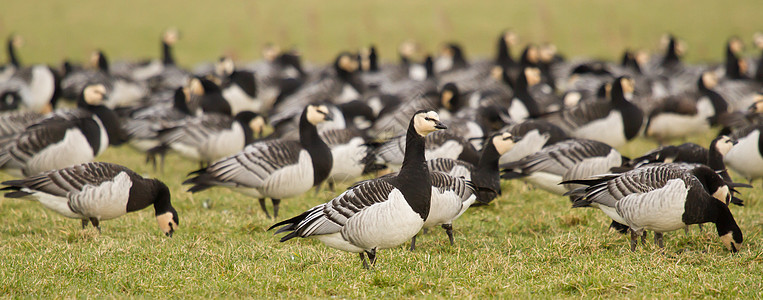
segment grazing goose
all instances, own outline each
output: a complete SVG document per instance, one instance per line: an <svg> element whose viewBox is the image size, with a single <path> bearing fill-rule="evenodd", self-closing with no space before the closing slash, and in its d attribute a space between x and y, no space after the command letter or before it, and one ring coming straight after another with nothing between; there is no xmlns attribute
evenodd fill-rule
<svg viewBox="0 0 763 300"><path fill-rule="evenodd" d="M148 151L150 156L157 154L164 157L166 150L171 149L185 158L198 162L203 165L208 165L212 162L239 152L247 145L254 141L255 133L261 134L265 122L263 117L253 112L243 111L233 117L216 113L208 113L196 118L188 119L177 127L164 129L160 132L158 137L161 141L160 145Z"/></svg>
<svg viewBox="0 0 763 300"><path fill-rule="evenodd" d="M173 53L172 48L177 42L180 36L178 30L174 28L171 28L164 31L161 37L161 58L159 59L148 60L138 63L124 63L115 62L113 68L113 74L125 76L137 81L145 81L153 77L161 74L165 68L171 68L175 67L175 59Z"/></svg>
<svg viewBox="0 0 763 300"><path fill-rule="evenodd" d="M91 162L51 171L30 178L1 182L9 187L1 189L9 192L5 194L5 198L19 198L37 201L47 208L68 218L81 219L83 229L90 223L101 232L100 221L113 219L128 213L143 209L150 205L154 206L155 214L160 230L167 236L171 237L179 224L178 214L171 204L171 196L168 187L158 179L147 179L123 166L102 162Z"/></svg>
<svg viewBox="0 0 763 300"><path fill-rule="evenodd" d="M743 239L742 234L727 205L731 197L730 189L721 177L708 167L702 166L687 170L683 166L671 164L648 165L622 174L597 176L592 179L573 180L565 183L583 184L584 196L575 200L572 207L597 207L614 220L631 228L631 250L635 251L638 236L643 235L645 230L655 231L655 242L663 248L663 233L685 228L689 225L710 222L715 223L723 244L732 252L736 252L740 249Z"/></svg>
<svg viewBox="0 0 763 300"><path fill-rule="evenodd" d="M231 106L228 101L224 97L220 88L216 83L206 78L193 77L188 83L188 87L190 94L190 98L188 102L189 109L196 115L200 115L203 113L216 113L231 116L232 110Z"/></svg>
<svg viewBox="0 0 763 300"><path fill-rule="evenodd" d="M681 138L710 131L710 127L717 124L719 117L728 112L728 104L718 93L712 90L717 84L717 79L713 72L704 72L697 82L697 91L688 91L684 93L667 97L649 114L645 129L645 136L656 140L661 144L670 139Z"/></svg>
<svg viewBox="0 0 763 300"><path fill-rule="evenodd" d="M487 204L501 194L499 166L499 158L504 154L508 152L520 142L520 138L507 132L493 134L486 142L477 165L455 159L445 158L435 158L427 161L428 166L432 172L437 171L446 173L457 178L462 177L473 182L476 188L477 201L481 204Z"/></svg>
<svg viewBox="0 0 763 300"><path fill-rule="evenodd" d="M307 105L300 118L299 135L299 141L283 140L263 141L246 146L243 151L212 163L209 167L193 172L193 177L185 181L184 184L194 184L188 191L195 193L216 186L222 186L249 196L259 198L259 202L267 217L271 217L265 206L265 198L271 198L273 205L273 218L277 218L281 199L297 196L322 183L329 175L333 161L330 149L320 137L317 130L316 125L331 118L328 108L325 106Z"/></svg>
<svg viewBox="0 0 763 300"><path fill-rule="evenodd" d="M395 247L409 240L419 232L430 214L431 191L432 181L424 156L425 136L434 131L447 128L440 121L436 112L422 110L415 113L411 120L407 134L405 162L398 175L364 181L352 187L327 203L318 205L297 216L275 224L268 229L283 226L275 233L290 232L279 240L284 242L295 237L315 238L332 248L350 252L358 253L365 268L369 268L364 255L368 254L371 266L375 264L377 250Z"/></svg>
<svg viewBox="0 0 763 300"><path fill-rule="evenodd" d="M225 57L220 59L216 67L216 75L222 78L221 87L223 96L231 106L231 114L236 114L243 111L250 111L260 113L264 110L264 104L262 100L257 98L257 86L254 72L236 69L233 60L228 57Z"/></svg>
<svg viewBox="0 0 763 300"><path fill-rule="evenodd" d="M761 139L761 132L763 132L763 125L753 125L741 129L734 133L731 137L736 139L738 143L732 147L724 157L724 162L729 168L742 176L751 182L756 179L763 178L763 139Z"/></svg>
<svg viewBox="0 0 763 300"><path fill-rule="evenodd" d="M500 165L504 169L502 178L507 179L519 178L529 182L538 187L547 191L561 195L566 193L572 186L559 184L565 180L576 179L609 172L610 168L622 165L624 161L620 153L609 145L597 141L581 139L568 139L547 147L518 161Z"/></svg>
<svg viewBox="0 0 763 300"><path fill-rule="evenodd" d="M613 147L619 147L636 137L639 133L643 122L643 112L634 104L629 101L626 95L633 94L633 80L626 76L615 79L610 92L611 100L589 101L581 102L576 106L562 111L549 117L549 121L571 133L570 135L577 138L596 140L607 144Z"/></svg>
<svg viewBox="0 0 763 300"><path fill-rule="evenodd" d="M102 105L104 97L105 89L101 84L86 87L80 99L80 105L85 111L74 112L70 115L55 116L36 125L30 126L23 132L6 141L0 149L0 168L9 173L18 177L35 175L47 171L66 167L91 161L108 147L109 143L116 144L124 142L118 134L120 133L119 123L115 113Z"/></svg>

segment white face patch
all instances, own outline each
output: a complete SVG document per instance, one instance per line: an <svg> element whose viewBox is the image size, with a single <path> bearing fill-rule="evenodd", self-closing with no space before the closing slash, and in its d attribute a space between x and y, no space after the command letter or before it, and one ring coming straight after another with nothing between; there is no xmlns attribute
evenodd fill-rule
<svg viewBox="0 0 763 300"><path fill-rule="evenodd" d="M406 57L410 57L414 55L417 51L418 46L417 46L415 42L411 41L404 41L399 47L399 52L402 56Z"/></svg>
<svg viewBox="0 0 763 300"><path fill-rule="evenodd" d="M414 127L417 133L421 136L425 136L430 133L439 130L435 127L437 122L439 122L439 116L435 111L430 111L425 113L418 113L414 118Z"/></svg>
<svg viewBox="0 0 763 300"><path fill-rule="evenodd" d="M527 56L527 60L533 63L537 63L539 59L539 51L537 47L533 46L528 49Z"/></svg>
<svg viewBox="0 0 763 300"><path fill-rule="evenodd" d="M279 47L274 45L266 45L263 49L262 54L264 59L268 61L272 61L276 59L281 51Z"/></svg>
<svg viewBox="0 0 763 300"><path fill-rule="evenodd" d="M710 72L704 72L702 75L702 81L706 88L711 89L717 86L718 80L714 73Z"/></svg>
<svg viewBox="0 0 763 300"><path fill-rule="evenodd" d="M83 94L85 102L90 105L97 106L102 104L106 94L106 90L105 86L101 84L93 85L88 86L84 89Z"/></svg>
<svg viewBox="0 0 763 300"><path fill-rule="evenodd" d="M497 66L496 66L491 69L491 77L496 80L501 80L503 76L503 70L501 67Z"/></svg>
<svg viewBox="0 0 763 300"><path fill-rule="evenodd" d="M730 203L730 198L729 189L727 185L725 185L721 187L714 193L713 192L713 197L723 203L728 205L729 201Z"/></svg>
<svg viewBox="0 0 763 300"><path fill-rule="evenodd" d="M179 32L175 28L171 28L166 31L165 32L163 36L163 40L166 44L171 45L175 44L177 41L179 36Z"/></svg>
<svg viewBox="0 0 763 300"><path fill-rule="evenodd" d="M453 97L453 92L449 90L446 90L442 92L441 99L441 103L446 109L450 109L451 107L450 101Z"/></svg>
<svg viewBox="0 0 763 300"><path fill-rule="evenodd" d="M755 96L755 100L756 102L750 107L749 112L752 113L763 113L763 95L759 94Z"/></svg>
<svg viewBox="0 0 763 300"><path fill-rule="evenodd" d="M517 44L519 39L517 34L512 31L510 31L506 33L503 38L507 46L510 47Z"/></svg>
<svg viewBox="0 0 763 300"><path fill-rule="evenodd" d="M540 60L545 62L549 62L553 59L555 55L557 50L555 45L551 44L544 44L540 49Z"/></svg>
<svg viewBox="0 0 763 300"><path fill-rule="evenodd" d="M723 136L717 141L715 146L717 151L722 155L726 155L731 149L734 145L734 141L730 138L726 136Z"/></svg>
<svg viewBox="0 0 763 300"><path fill-rule="evenodd" d="M763 49L763 33L760 32L756 32L753 36L753 42L755 46L759 49Z"/></svg>
<svg viewBox="0 0 763 300"><path fill-rule="evenodd" d="M317 106L313 105L309 105L307 109L308 109L307 114L307 119L311 124L316 125L326 120L326 116L329 112L327 107L324 105Z"/></svg>
<svg viewBox="0 0 763 300"><path fill-rule="evenodd" d="M642 66L648 63L650 57L648 53L646 51L638 50L635 55L635 59L638 64Z"/></svg>
<svg viewBox="0 0 763 300"><path fill-rule="evenodd" d="M720 237L721 240L725 247L730 251L739 251L741 248L742 244L734 241L732 232L728 232L728 233L721 236Z"/></svg>
<svg viewBox="0 0 763 300"><path fill-rule="evenodd" d="M347 55L343 55L339 60L339 67L344 70L348 72L353 72L358 68L358 64L356 60Z"/></svg>
<svg viewBox="0 0 763 300"><path fill-rule="evenodd" d="M257 116L249 122L249 126L255 134L256 133L261 133L265 125L265 122L263 117L259 116Z"/></svg>
<svg viewBox="0 0 763 300"><path fill-rule="evenodd" d="M734 38L729 42L729 46L732 52L734 53L738 53L742 51L744 46L742 42L738 39Z"/></svg>
<svg viewBox="0 0 763 300"><path fill-rule="evenodd" d="M90 57L90 63L91 67L96 68L98 67L98 63L100 56L101 55L97 52L93 52Z"/></svg>
<svg viewBox="0 0 763 300"><path fill-rule="evenodd" d="M189 89L192 95L203 95L204 93L204 89L202 85L200 80L197 78L192 78L189 84Z"/></svg>
<svg viewBox="0 0 763 300"><path fill-rule="evenodd" d="M527 80L528 86L533 86L541 82L540 74L540 70L537 68L525 68L524 72Z"/></svg>
<svg viewBox="0 0 763 300"><path fill-rule="evenodd" d="M160 229L165 235L171 235L171 233L179 226L174 222L173 217L173 213L169 212L159 215L156 216L157 221Z"/></svg>
<svg viewBox="0 0 763 300"><path fill-rule="evenodd" d="M634 89L634 82L632 79L624 78L622 79L621 80L621 84L624 94L629 94L633 93Z"/></svg>
<svg viewBox="0 0 763 300"><path fill-rule="evenodd" d="M510 133L506 132L505 133L493 137L492 141L499 155L503 155L505 153L509 151L513 148L515 144Z"/></svg>
<svg viewBox="0 0 763 300"><path fill-rule="evenodd" d="M581 93L577 92L570 92L565 95L563 100L565 107L571 107L575 106L579 103L582 98L582 97Z"/></svg>
<svg viewBox="0 0 763 300"><path fill-rule="evenodd" d="M232 74L235 68L235 66L233 60L227 57L219 61L215 66L215 73L219 76L226 76Z"/></svg>

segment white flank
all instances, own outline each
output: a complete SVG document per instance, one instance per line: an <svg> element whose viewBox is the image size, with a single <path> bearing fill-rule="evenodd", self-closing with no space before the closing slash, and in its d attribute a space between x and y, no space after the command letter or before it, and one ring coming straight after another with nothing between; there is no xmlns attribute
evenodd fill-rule
<svg viewBox="0 0 763 300"><path fill-rule="evenodd" d="M409 240L420 231L424 223L419 214L413 211L402 194L398 189L393 189L387 197L387 201L370 206L359 212L347 220L346 224L342 229L341 234L360 249L385 249L395 247Z"/></svg>
<svg viewBox="0 0 763 300"><path fill-rule="evenodd" d="M686 227L682 220L686 198L688 193L688 189L682 179L673 179L668 181L664 187L645 193L628 195L617 202L617 211L632 229L636 231L643 229L659 232L664 232L676 230Z"/></svg>
<svg viewBox="0 0 763 300"><path fill-rule="evenodd" d="M549 134L540 134L538 130L531 130L524 135L521 140L514 145L512 149L505 153L500 157L499 164L503 164L517 161L533 153L540 151L549 138Z"/></svg>
<svg viewBox="0 0 763 300"><path fill-rule="evenodd" d="M593 121L576 129L572 135L573 137L593 140L605 143L615 148L625 145L627 141L625 137L623 120L620 111L613 110L606 118Z"/></svg>
<svg viewBox="0 0 763 300"><path fill-rule="evenodd" d="M121 172L111 181L104 182L97 186L89 185L85 185L80 192L68 194L70 206L73 210L78 212L83 216L90 218L96 218L100 220L109 220L121 216L125 214L131 186L132 182L126 173Z"/></svg>
<svg viewBox="0 0 763 300"><path fill-rule="evenodd" d="M241 89L239 85L233 84L222 91L223 97L227 100L231 107L232 115L236 115L238 113L242 111L249 111L258 112L258 113L262 111L262 101L259 101L259 99L253 98Z"/></svg>
<svg viewBox="0 0 763 300"><path fill-rule="evenodd" d="M359 137L355 137L346 144L332 146L331 151L333 159L333 163L331 171L329 175L329 179L335 182L343 182L353 180L361 176L364 166L361 161L366 155L367 148L363 139Z"/></svg>
<svg viewBox="0 0 763 300"><path fill-rule="evenodd" d="M748 179L754 179L763 177L763 157L761 157L759 146L760 130L755 130L746 136L738 140L738 142L724 157L724 161L729 168Z"/></svg>
<svg viewBox="0 0 763 300"><path fill-rule="evenodd" d="M35 175L50 170L59 169L73 165L92 161L94 157L93 152L86 138L79 129L73 128L66 131L64 138L57 143L50 145L34 155L27 161L24 173L28 176Z"/></svg>

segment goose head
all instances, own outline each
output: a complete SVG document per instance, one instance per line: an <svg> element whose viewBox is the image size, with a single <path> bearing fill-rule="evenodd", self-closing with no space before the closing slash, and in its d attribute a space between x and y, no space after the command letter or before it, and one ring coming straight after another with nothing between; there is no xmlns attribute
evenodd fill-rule
<svg viewBox="0 0 763 300"><path fill-rule="evenodd" d="M708 71L702 73L701 78L701 83L704 87L708 89L712 89L716 87L718 83L718 79L714 72Z"/></svg>
<svg viewBox="0 0 763 300"><path fill-rule="evenodd" d="M229 57L221 57L217 63L215 65L215 74L220 77L226 77L230 75L234 72L235 68L235 66L233 60Z"/></svg>
<svg viewBox="0 0 763 300"><path fill-rule="evenodd" d="M448 128L440 120L439 115L434 111L421 110L416 113L413 118L413 126L417 134L423 137L435 131Z"/></svg>
<svg viewBox="0 0 763 300"><path fill-rule="evenodd" d="M763 32L756 32L753 36L753 44L759 49L763 49Z"/></svg>
<svg viewBox="0 0 763 300"><path fill-rule="evenodd" d="M315 126L316 125L323 122L332 120L333 119L327 106L325 105L311 105L313 104L307 106L306 111L306 117L308 122Z"/></svg>
<svg viewBox="0 0 763 300"><path fill-rule="evenodd" d="M440 99L442 106L446 109L450 111L455 111L460 108L459 97L460 99L459 91L457 87L454 83L447 83L443 88L440 94Z"/></svg>
<svg viewBox="0 0 763 300"><path fill-rule="evenodd" d="M341 52L337 57L335 61L334 66L337 72L341 74L344 73L353 73L358 69L359 65L357 56L352 54L348 52Z"/></svg>
<svg viewBox="0 0 763 300"><path fill-rule="evenodd" d="M90 84L85 87L82 93L81 100L86 104L92 106L98 106L103 105L103 101L107 99L106 95L107 93L106 87L102 84Z"/></svg>
<svg viewBox="0 0 763 300"><path fill-rule="evenodd" d="M164 32L162 36L162 40L165 44L170 45L174 45L177 41L178 40L180 35L178 30L175 28L169 28Z"/></svg>
<svg viewBox="0 0 763 300"><path fill-rule="evenodd" d="M754 115L763 113L763 93L760 93L756 94L754 100L756 101L748 108L747 113L749 115Z"/></svg>
<svg viewBox="0 0 763 300"><path fill-rule="evenodd" d="M715 139L711 142L711 147L714 147L718 152L719 153L724 156L731 150L732 147L738 143L736 140L729 137L725 135L721 135Z"/></svg>
<svg viewBox="0 0 763 300"><path fill-rule="evenodd" d="M553 61L557 53L557 48L554 44L550 43L543 43L539 48L538 53L538 57L540 61L545 63L549 63Z"/></svg>
<svg viewBox="0 0 763 300"><path fill-rule="evenodd" d="M512 149L521 138L513 135L507 131L502 133L496 134L492 136L491 140L497 151L499 155L503 155Z"/></svg>
<svg viewBox="0 0 763 300"><path fill-rule="evenodd" d="M170 200L171 196L168 188L165 184L158 180L152 178L157 188L154 201L155 215L159 228L166 236L171 237L176 229L179 225L179 220L177 211L172 206Z"/></svg>
<svg viewBox="0 0 763 300"><path fill-rule="evenodd" d="M506 30L502 35L502 40L505 44L507 48L510 48L517 45L519 41L519 38L517 34L512 30Z"/></svg>
<svg viewBox="0 0 763 300"><path fill-rule="evenodd" d="M526 67L523 72L524 76L525 77L527 82L527 86L530 87L535 85L541 82L541 74L539 69L534 67Z"/></svg>
<svg viewBox="0 0 763 300"><path fill-rule="evenodd" d="M704 190L714 198L722 203L727 205L730 203L732 196L730 188L720 175L708 167L703 165L692 170L693 175L699 180L702 185Z"/></svg>

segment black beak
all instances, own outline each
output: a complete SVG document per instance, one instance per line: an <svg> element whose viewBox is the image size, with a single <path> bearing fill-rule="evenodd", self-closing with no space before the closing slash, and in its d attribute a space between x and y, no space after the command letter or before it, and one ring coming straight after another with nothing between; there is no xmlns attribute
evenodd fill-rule
<svg viewBox="0 0 763 300"><path fill-rule="evenodd" d="M739 143L737 142L739 141L735 140L730 141L732 142L732 145L736 145Z"/></svg>
<svg viewBox="0 0 763 300"><path fill-rule="evenodd" d="M520 136L512 136L511 138L514 143L515 141L515 143L520 141L523 138Z"/></svg>
<svg viewBox="0 0 763 300"><path fill-rule="evenodd" d="M325 121L332 121L333 119L332 115L330 113L326 113L325 115L324 113L324 117Z"/></svg>
<svg viewBox="0 0 763 300"><path fill-rule="evenodd" d="M170 229L170 231L166 233L166 236L172 238L174 232L174 228L172 229Z"/></svg>
<svg viewBox="0 0 763 300"><path fill-rule="evenodd" d="M447 129L447 126L441 122L439 121L435 121L435 128L438 129Z"/></svg>

